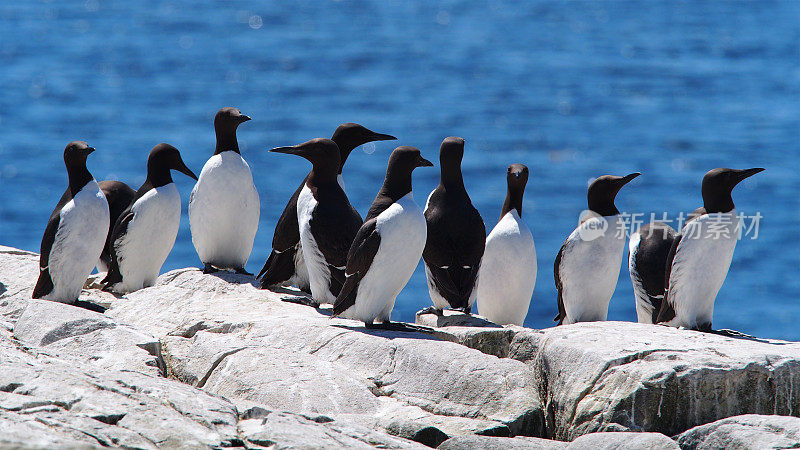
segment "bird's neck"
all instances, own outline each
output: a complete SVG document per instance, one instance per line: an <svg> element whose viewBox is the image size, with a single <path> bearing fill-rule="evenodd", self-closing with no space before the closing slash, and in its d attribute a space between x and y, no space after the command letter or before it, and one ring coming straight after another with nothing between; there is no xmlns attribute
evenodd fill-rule
<svg viewBox="0 0 800 450"><path fill-rule="evenodd" d="M443 163L441 170L441 184L449 191L457 192L458 191L465 191L462 173L459 167L446 167Z"/></svg>
<svg viewBox="0 0 800 450"><path fill-rule="evenodd" d="M235 129L231 130L216 130L216 144L215 155L225 151L233 151L237 153L240 153Z"/></svg>
<svg viewBox="0 0 800 450"><path fill-rule="evenodd" d="M515 209L520 217L522 214L522 206L523 192L522 190L509 188L507 192L507 195L503 204L501 213L500 218L504 217L508 212Z"/></svg>
<svg viewBox="0 0 800 450"><path fill-rule="evenodd" d="M614 202L614 198L608 198L611 196L594 193L590 190L588 194L588 209L602 216L612 216L620 214Z"/></svg>
<svg viewBox="0 0 800 450"><path fill-rule="evenodd" d="M396 202L412 191L412 179L411 172L407 174L387 174L386 178L379 194L391 198L393 202Z"/></svg>
<svg viewBox="0 0 800 450"><path fill-rule="evenodd" d="M88 183L93 179L91 174L84 163L77 163L68 167L69 188L73 195L74 196L79 191Z"/></svg>
<svg viewBox="0 0 800 450"><path fill-rule="evenodd" d="M341 174L346 161L348 157L352 150L353 149L340 148L340 162L338 170L338 174Z"/></svg>
<svg viewBox="0 0 800 450"><path fill-rule="evenodd" d="M709 198L704 197L704 207L707 213L726 213L732 211L735 207L734 203L730 194L726 196L708 196Z"/></svg>
<svg viewBox="0 0 800 450"><path fill-rule="evenodd" d="M165 167L151 166L148 163L147 181L155 188L159 187L164 186L173 182L170 169Z"/></svg>
<svg viewBox="0 0 800 450"><path fill-rule="evenodd" d="M329 167L322 167L315 163L308 177L308 181L312 184L317 186L325 184L333 183L338 186L338 173L336 169L332 169Z"/></svg>

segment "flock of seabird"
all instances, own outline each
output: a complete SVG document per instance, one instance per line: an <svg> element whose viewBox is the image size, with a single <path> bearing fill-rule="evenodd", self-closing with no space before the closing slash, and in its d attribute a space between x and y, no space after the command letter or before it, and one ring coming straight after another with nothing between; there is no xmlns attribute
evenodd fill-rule
<svg viewBox="0 0 800 450"><path fill-rule="evenodd" d="M342 169L352 149L368 142L397 139L350 122L340 125L329 140L321 138L269 151L302 157L312 164L311 170L289 200L275 228L270 255L257 276L261 287L293 286L308 294L283 299L311 305L332 304L334 316L356 319L371 327L410 330L411 325L389 322L394 303L422 258L433 305L428 310L440 316L446 308L470 313L476 302L480 313L495 323L521 325L527 314L536 282L537 262L532 232L522 219L522 201L530 170L523 164L511 164L507 170L507 192L497 224L487 238L484 223L465 189L461 169L465 140L456 136L443 139L439 155L441 179L421 210L412 196L412 173L416 168L434 166L415 147L399 146L391 154L383 183L364 220L350 203L344 189ZM94 267L104 273L103 289L122 294L153 285L177 237L182 201L170 173L173 169L197 180L188 207L192 241L206 273L228 270L244 274L258 227L261 204L248 163L240 155L236 133L239 125L251 119L235 108L223 108L215 115L216 150L197 177L184 163L177 148L161 142L148 153L146 182L136 191L119 181L96 181L86 167L87 156L95 150L82 140L69 143L63 154L70 184L50 216L41 244L40 273L32 297L74 304ZM738 236L738 216L730 193L738 183L764 169L739 170L720 168L709 171L702 180L703 207L696 209L679 232L659 221L648 224L629 236L629 264L639 322L711 331L714 301L728 271ZM554 266L559 324L606 320L610 300L616 286L623 257L627 226L614 202L618 191L641 173L622 176L601 175L587 188L588 210L559 250Z"/></svg>

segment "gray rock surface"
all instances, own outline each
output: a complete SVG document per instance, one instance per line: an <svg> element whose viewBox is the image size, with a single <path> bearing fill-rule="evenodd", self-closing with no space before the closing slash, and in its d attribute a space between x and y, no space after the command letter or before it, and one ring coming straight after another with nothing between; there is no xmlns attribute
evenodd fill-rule
<svg viewBox="0 0 800 450"><path fill-rule="evenodd" d="M657 446L674 449L674 442L661 435L645 433L589 434L598 432L657 431L699 448L718 444L780 446L797 439L797 419L741 415L750 414L800 415L800 399L792 389L800 380L800 344L773 340L739 339L657 326L615 322L578 324L542 330L495 326L479 317L447 312L444 317L421 314L418 323L436 326L429 332L403 333L366 329L359 322L329 318L331 312L279 301L283 293L255 289L253 278L227 273L204 275L195 269L180 269L161 276L155 286L119 298L92 288L83 291L80 299L109 307L104 313L29 298L38 273L38 255L0 246L0 445L38 447L45 441L61 446L202 447L216 446L287 447L378 446L392 448L427 446L506 443L537 448L563 448L567 443L519 437L524 435L571 441L570 448Z"/></svg>
<svg viewBox="0 0 800 450"><path fill-rule="evenodd" d="M325 416L317 416L302 415L285 412L276 412L261 410L258 413L239 422L238 430L244 444L251 448L288 449L363 448L384 448L389 449L412 448L424 449L428 447L381 433L367 427L347 422L337 421Z"/></svg>
<svg viewBox="0 0 800 450"><path fill-rule="evenodd" d="M679 450L680 448L677 443L668 437L660 433L642 432L600 432L583 435L573 441L567 446L567 450L639 450L643 449L654 450Z"/></svg>
<svg viewBox="0 0 800 450"><path fill-rule="evenodd" d="M426 424L446 433L484 432L533 435L542 433L543 417L533 372L522 362L494 357L451 342L443 342L429 334L367 330L358 322L342 319L330 319L327 312L279 301L278 294L253 288L248 278L230 274L207 276L197 270L173 271L161 278L155 287L134 293L113 302L106 315L161 338L164 357L169 373L181 380L219 395L264 403L276 409L302 414L359 415L391 431L416 428L403 418L423 414ZM161 306L165 297L171 299L167 305Z"/></svg>
<svg viewBox="0 0 800 450"><path fill-rule="evenodd" d="M419 325L442 328L445 327L477 327L500 328L502 327L494 323L482 316L475 314L466 314L460 311L448 310L443 310L442 315L438 315L431 312L422 312L425 310L417 312L415 316L415 322Z"/></svg>
<svg viewBox="0 0 800 450"><path fill-rule="evenodd" d="M470 449L501 450L511 449L572 450L676 450L680 448L676 442L663 434L642 432L600 432L581 436L569 443L565 442L528 437L503 438L499 437L469 436L462 436L454 437L446 441L437 448L443 450L466 450Z"/></svg>
<svg viewBox="0 0 800 450"><path fill-rule="evenodd" d="M30 300L13 328L13 336L27 347L35 348L37 352L68 359L82 365L88 365L103 369L130 370L157 376L161 374L163 363L160 357L160 342L153 337L140 332L128 325L117 323L106 315L61 303L43 300Z"/></svg>
<svg viewBox="0 0 800 450"><path fill-rule="evenodd" d="M587 433L599 431L656 431L668 435L675 435L691 427L734 415L751 413L764 414L798 415L800 411L800 397L794 394L793 387L800 384L800 344L781 341L737 339L655 325L615 322L606 322L559 327L538 332L524 331L516 335L509 351L511 357L527 361L538 373L543 400L546 404L548 428L556 438L570 440Z"/></svg>
<svg viewBox="0 0 800 450"><path fill-rule="evenodd" d="M476 449L487 450L559 450L568 448L568 443L532 437L516 437L512 438L479 436L475 435L466 435L451 438L444 442L437 448L441 450L472 450Z"/></svg>
<svg viewBox="0 0 800 450"><path fill-rule="evenodd" d="M503 358L508 357L508 352L511 342L518 331L525 328L513 326L501 326L493 323L481 316L475 315L466 315L459 311L444 310L442 316L427 312L426 313L418 312L415 317L416 324L434 328L432 334L439 339L458 343L485 353Z"/></svg>
<svg viewBox="0 0 800 450"><path fill-rule="evenodd" d="M182 448L259 447L270 439L273 448L337 448L343 445L359 448L423 448L419 444L346 420L275 412L266 420L268 409L248 403L241 413L236 405L227 399L162 375L167 372L162 356L160 341L141 328L110 316L63 304L29 299L37 273L38 258L32 254L2 247L0 251L0 406L0 448L97 448L102 447L153 448ZM109 305L126 299L91 290L82 292L81 299ZM223 326L219 329L211 327L209 332L229 329ZM158 297L158 301L166 301L169 297Z"/></svg>
<svg viewBox="0 0 800 450"><path fill-rule="evenodd" d="M290 417L325 415L336 419L320 433L328 434L334 424L340 431L359 423L373 431L369 440L389 438L388 433L428 443L438 443L453 435L476 433L495 435L542 434L543 416L532 372L525 364L484 354L455 343L443 342L429 334L367 330L359 323L341 319L330 320L327 312L279 301L280 294L254 288L252 278L226 273L208 276L192 269L174 271L161 277L155 286L121 298L92 289L84 290L81 299L110 307L104 314L57 303L28 299L38 264L36 255L11 250L0 254L0 277L5 280L7 267L14 277L27 275L29 284L9 282L3 293L2 327L33 356L71 363L73 370L114 384L119 377L148 376L148 383L164 383L191 390L202 389L210 397L224 402L231 413L229 438L243 440L236 408L227 400L256 402ZM222 445L224 436L211 436L205 440L180 438L201 445ZM89 424L101 427L103 433L123 433L114 426L90 418ZM105 445L123 439L112 434L89 443ZM122 411L128 406L115 397L105 403ZM406 439L391 438L386 446L411 445ZM64 384L81 385L57 377L49 382L54 387ZM146 436L142 442L156 442L164 436ZM67 424L72 410L59 413ZM133 426L140 435L147 422ZM252 431L256 425L249 421L245 429ZM32 374L18 373L23 381ZM127 413L121 421L136 417Z"/></svg>
<svg viewBox="0 0 800 450"><path fill-rule="evenodd" d="M536 373L542 400L545 404L547 437L568 441L584 434L605 431L654 431L672 436L693 427L735 415L756 414L800 415L800 396L794 394L794 386L800 386L800 343L766 339L735 338L661 326L623 322L594 322L537 330L512 326L497 330L451 327L436 329L437 333L448 335L446 339L492 354L499 354L528 364Z"/></svg>
<svg viewBox="0 0 800 450"><path fill-rule="evenodd" d="M39 274L38 262L39 258L38 254L0 245L0 317L6 321L15 321L21 314L31 296Z"/></svg>
<svg viewBox="0 0 800 450"><path fill-rule="evenodd" d="M171 447L204 448L210 446L230 445L238 441L236 426L238 421L236 409L227 401L194 388L164 378L131 371L103 370L82 363L53 357L27 350L7 335L0 335L3 369L0 373L0 429L8 430L0 440L5 445L19 444L28 447L38 447L37 441L28 441L29 432L35 432L38 439L73 445L127 446L140 448ZM27 422L22 428L18 424Z"/></svg>
<svg viewBox="0 0 800 450"><path fill-rule="evenodd" d="M750 449L754 450L777 449L800 448L800 418L783 416L767 415L742 415L728 418L693 428L683 433L676 438L682 449L697 450L707 450L724 448L745 450Z"/></svg>

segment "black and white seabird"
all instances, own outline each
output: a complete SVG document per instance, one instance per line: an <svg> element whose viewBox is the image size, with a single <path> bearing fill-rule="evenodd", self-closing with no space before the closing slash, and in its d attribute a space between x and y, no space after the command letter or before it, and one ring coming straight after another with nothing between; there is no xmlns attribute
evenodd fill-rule
<svg viewBox="0 0 800 450"><path fill-rule="evenodd" d="M297 199L297 216L302 256L308 275L313 304L334 303L345 279L345 271L348 251L355 236L363 222L359 214L351 205L337 178L340 166L340 153L337 145L331 140L317 138L295 146L273 148L271 152L291 154L300 156L310 161L313 166Z"/></svg>
<svg viewBox="0 0 800 450"><path fill-rule="evenodd" d="M191 194L188 211L193 244L204 267L204 273L210 273L222 269L234 270L238 273L246 274L245 265L251 253L260 218L260 204L259 195L255 187L250 167L240 154L236 133L238 126L251 119L235 108L227 107L219 110L214 118L214 126L216 134L216 147L213 156L207 161Z"/></svg>
<svg viewBox="0 0 800 450"><path fill-rule="evenodd" d="M667 259L665 282L667 290L657 321L672 326L712 332L713 309L716 297L727 275L739 234L739 221L731 193L733 188L741 181L764 170L760 168L740 170L725 168L717 168L706 173L702 182L703 209L695 210L696 216L687 222L674 241Z"/></svg>
<svg viewBox="0 0 800 450"><path fill-rule="evenodd" d="M110 220L107 235L106 242L97 265L98 273L102 273L107 272L111 262L111 239L114 225L124 211L128 208L135 198L136 192L126 184L122 182L114 180L105 180L98 183L100 188L107 200L110 213Z"/></svg>
<svg viewBox="0 0 800 450"><path fill-rule="evenodd" d="M508 324L522 325L528 312L537 277L537 261L533 237L531 231L521 218L523 196L529 174L528 168L521 164L511 164L507 170L507 195L503 204L499 221L486 239L486 246L479 273L478 282L477 298L479 313L492 322L503 325Z"/></svg>
<svg viewBox="0 0 800 450"><path fill-rule="evenodd" d="M294 286L305 292L310 292L308 276L302 257L301 245L297 217L297 200L308 180L308 175L291 197L276 225L273 237L272 250L258 276L261 281L261 287L265 289L274 285ZM358 124L352 123L345 123L336 128L331 140L338 145L340 156L340 163L337 179L343 190L344 184L342 177L342 169L350 153L359 146L369 142L387 140L396 140L394 136L374 132Z"/></svg>
<svg viewBox="0 0 800 450"><path fill-rule="evenodd" d="M417 148L402 146L395 149L390 157L384 183L370 208L366 220L359 230L349 249L345 274L346 280L336 300L333 310L334 315L362 321L368 326L373 326L373 321L379 320L383 327L390 327L390 316L397 296L410 279L421 258L426 240L426 219L412 196L412 173L415 168L433 166L431 162L423 158Z"/></svg>
<svg viewBox="0 0 800 450"><path fill-rule="evenodd" d="M616 286L622 261L626 237L626 224L614 202L616 196L620 189L641 173L633 173L623 177L605 175L594 180L588 188L587 197L589 210L582 215L580 223L563 244L556 258L554 266L555 283L558 293L558 305L559 313L554 319L559 325L590 321L606 321L608 306Z"/></svg>
<svg viewBox="0 0 800 450"><path fill-rule="evenodd" d="M476 283L481 262L484 253L486 236L484 223L478 211L472 204L464 185L461 169L465 140L459 137L447 137L442 143L440 149L441 181L428 197L424 212L427 224L427 240L423 255L429 291L434 307L427 310L441 315L443 308L459 309L469 314L476 298Z"/></svg>
<svg viewBox="0 0 800 450"><path fill-rule="evenodd" d="M652 222L643 226L631 234L629 242L629 271L635 296L635 303L638 322L652 324L656 322L665 293L665 274L668 255L677 233L673 228L662 222Z"/></svg>
<svg viewBox="0 0 800 450"><path fill-rule="evenodd" d="M86 167L86 157L95 150L82 141L73 141L68 144L64 151L63 157L67 170L69 185L51 214L41 242L40 263L40 273L31 297L72 304L76 302L87 278L96 264L103 248L109 225L109 209L105 197L96 181Z"/></svg>
<svg viewBox="0 0 800 450"><path fill-rule="evenodd" d="M177 149L168 144L162 143L155 146L150 152L147 163L147 178L136 194L134 201L116 222L112 235L112 259L108 273L102 282L105 289L120 293L132 292L154 284L161 268L173 246L179 229L181 209L181 198L173 181L170 170L177 170L196 180L196 176L184 163Z"/></svg>

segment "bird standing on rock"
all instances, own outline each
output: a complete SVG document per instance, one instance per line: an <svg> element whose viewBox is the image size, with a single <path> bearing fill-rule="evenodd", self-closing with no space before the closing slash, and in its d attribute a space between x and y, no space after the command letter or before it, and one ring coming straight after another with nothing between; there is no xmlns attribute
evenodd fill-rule
<svg viewBox="0 0 800 450"><path fill-rule="evenodd" d="M123 182L112 180L105 180L98 183L107 201L110 213L110 220L108 229L106 242L97 265L97 269L98 273L102 273L107 272L111 262L111 239L114 225L122 213L128 208L135 198L136 193L133 189Z"/></svg>
<svg viewBox="0 0 800 450"><path fill-rule="evenodd" d="M425 310L441 316L443 308L459 309L469 314L476 298L476 282L485 247L485 225L478 211L472 204L464 185L461 169L465 140L459 137L447 137L442 143L440 149L441 181L428 198L424 212L427 224L427 240L423 255L429 291L434 306Z"/></svg>
<svg viewBox="0 0 800 450"><path fill-rule="evenodd" d="M585 211L578 226L569 236L561 247L554 264L555 283L558 293L558 307L559 313L554 319L559 325L588 321L606 321L608 306L616 286L622 261L625 243L627 226L614 202L617 194L622 187L641 174L633 173L623 177L607 175L602 176L593 181L587 191L588 206L589 210Z"/></svg>
<svg viewBox="0 0 800 450"><path fill-rule="evenodd" d="M103 280L104 289L120 293L132 292L154 284L162 266L173 247L179 228L181 209L181 198L173 181L170 170L177 170L196 180L196 176L184 163L177 149L168 144L162 143L157 145L150 151L147 162L147 178L136 194L135 200L120 217L115 225L112 235L112 258L108 273Z"/></svg>
<svg viewBox="0 0 800 450"><path fill-rule="evenodd" d="M306 292L310 292L309 276L304 261L297 217L297 201L308 180L310 173L292 195L276 225L273 237L271 253L258 275L261 282L261 288L265 289L274 285L292 285ZM340 157L337 178L340 187L344 190L344 183L342 177L342 169L350 153L359 146L369 142L397 139L393 136L374 132L358 124L352 123L345 123L336 128L331 140L337 145Z"/></svg>
<svg viewBox="0 0 800 450"><path fill-rule="evenodd" d="M507 170L507 195L503 204L499 221L486 239L486 246L478 277L477 301L480 314L495 323L503 325L508 324L522 325L528 312L537 276L537 266L536 253L532 233L521 218L524 191L529 175L529 169L523 164L511 164Z"/></svg>
<svg viewBox="0 0 800 450"><path fill-rule="evenodd" d="M688 221L672 244L666 265L667 269L665 279L666 295L658 315L658 321L671 326L711 332L715 299L727 275L739 234L739 220L731 194L734 187L743 180L764 170L760 168L740 170L725 168L718 168L705 173L702 183L703 208L696 210L693 218Z"/></svg>
<svg viewBox="0 0 800 450"><path fill-rule="evenodd" d="M334 303L345 279L344 273L347 260L347 254L351 244L362 223L361 217L351 205L337 179L340 162L339 148L333 141L326 139L314 139L295 146L274 148L271 152L291 154L303 157L314 164L297 199L297 217L303 261L307 270L312 298L311 302L305 301L303 297L288 297L283 300L295 301L313 306L325 303Z"/></svg>
<svg viewBox="0 0 800 450"><path fill-rule="evenodd" d="M246 274L245 265L250 256L258 227L260 212L260 202L258 193L254 185L250 167L240 154L236 133L238 126L251 119L235 108L228 107L218 110L214 120L214 126L216 134L216 146L214 154L205 164L190 197L188 212L193 243L203 265L203 273L211 273L221 269L229 269L241 274Z"/></svg>
<svg viewBox="0 0 800 450"><path fill-rule="evenodd" d="M638 323L652 324L656 322L664 296L666 263L671 247L676 237L676 231L668 225L662 222L652 222L643 226L638 230L631 234L629 245L629 271L633 286Z"/></svg>
<svg viewBox="0 0 800 450"><path fill-rule="evenodd" d="M390 323L390 316L397 296L410 279L422 255L426 240L426 224L424 216L412 196L412 173L415 168L433 166L431 162L423 158L417 148L402 146L395 149L391 154L384 183L369 211L366 220L359 230L349 249L345 274L346 279L333 307L334 315L363 321L369 327L373 327L373 320L381 320L381 327L403 330L407 329L407 325Z"/></svg>
<svg viewBox="0 0 800 450"><path fill-rule="evenodd" d="M98 184L86 167L87 156L96 150L83 141L73 141L68 144L63 153L63 157L67 170L69 185L51 214L41 242L40 261L40 273L31 297L72 304L76 302L87 278L96 264L103 249L108 231L110 217L108 204Z"/></svg>

